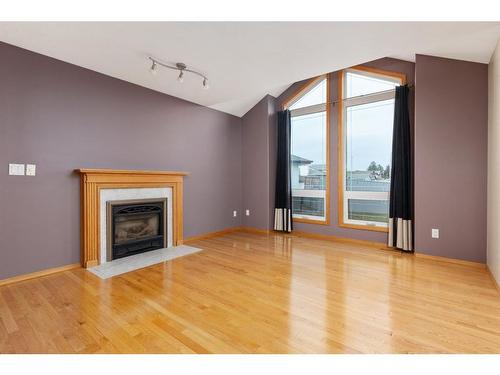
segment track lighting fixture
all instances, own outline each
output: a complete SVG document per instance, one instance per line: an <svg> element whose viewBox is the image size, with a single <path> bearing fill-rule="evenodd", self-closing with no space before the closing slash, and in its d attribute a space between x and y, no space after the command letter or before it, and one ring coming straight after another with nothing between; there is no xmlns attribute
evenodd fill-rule
<svg viewBox="0 0 500 375"><path fill-rule="evenodd" d="M187 68L187 66L183 63L177 63L174 65L163 63L151 57L148 58L152 63L150 70L152 74L156 74L158 70L158 66L161 66L170 69L179 71L178 80L181 84L184 79L184 73L187 72L197 75L203 79L202 83L203 89L209 89L208 78L204 75L196 71Z"/></svg>

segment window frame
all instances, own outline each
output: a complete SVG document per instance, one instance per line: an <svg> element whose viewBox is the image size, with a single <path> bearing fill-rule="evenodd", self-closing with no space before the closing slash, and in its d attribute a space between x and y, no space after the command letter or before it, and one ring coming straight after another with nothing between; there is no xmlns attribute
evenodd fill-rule
<svg viewBox="0 0 500 375"><path fill-rule="evenodd" d="M345 163L345 148L344 131L345 111L349 106L360 105L374 102L373 97L376 96L378 101L388 100L394 98L394 93L386 91L349 98L345 98L345 81L346 73L350 71L368 75L377 76L384 79L398 80L400 85L406 84L406 74L363 66L355 66L338 72L338 101L337 118L338 134L338 179L337 183L338 193L338 223L339 227L380 232L388 232L388 226L377 225L367 221L363 224L362 220L356 220L356 224L345 220L345 213L344 209L351 194L345 192L345 182L346 178ZM365 196L365 199L372 200L383 200L388 199L388 193L384 192L355 192L359 196ZM350 105L346 105L345 102L350 102Z"/></svg>
<svg viewBox="0 0 500 375"><path fill-rule="evenodd" d="M325 214L324 219L312 219L304 217L293 217L293 210L292 212L293 222L322 225L330 225L330 142L331 144L330 135L330 115L332 103L330 99L331 83L330 74L325 74L308 80L296 91L293 93L283 102L282 107L283 110L287 109L300 99L304 95L308 92L324 79L326 79L326 103L318 104L294 110L293 112L303 115L312 113L325 112L326 132L325 131L326 143L326 161L325 190Z"/></svg>

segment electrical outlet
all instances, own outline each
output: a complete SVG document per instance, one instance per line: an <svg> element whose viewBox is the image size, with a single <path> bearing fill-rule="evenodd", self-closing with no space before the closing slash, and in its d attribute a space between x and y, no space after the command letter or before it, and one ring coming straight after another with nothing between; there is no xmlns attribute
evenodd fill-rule
<svg viewBox="0 0 500 375"><path fill-rule="evenodd" d="M23 164L9 164L9 175L13 175L22 176L25 174L25 165Z"/></svg>
<svg viewBox="0 0 500 375"><path fill-rule="evenodd" d="M248 209L247 208L245 212L246 216L250 216L250 210Z"/></svg>
<svg viewBox="0 0 500 375"><path fill-rule="evenodd" d="M437 229L433 228L431 232L432 238L437 239L439 238L439 229Z"/></svg>
<svg viewBox="0 0 500 375"><path fill-rule="evenodd" d="M35 176L36 174L36 165L34 164L26 164L26 176Z"/></svg>
<svg viewBox="0 0 500 375"><path fill-rule="evenodd" d="M237 212L235 209L233 212L233 217L237 217Z"/></svg>

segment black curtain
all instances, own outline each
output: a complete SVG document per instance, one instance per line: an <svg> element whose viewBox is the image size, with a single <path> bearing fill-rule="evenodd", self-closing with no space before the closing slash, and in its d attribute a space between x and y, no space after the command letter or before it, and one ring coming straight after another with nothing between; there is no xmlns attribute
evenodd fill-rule
<svg viewBox="0 0 500 375"><path fill-rule="evenodd" d="M291 118L289 109L277 113L277 157L276 180L275 202L274 221L274 230L288 232L292 232L292 206L291 173L291 168L290 164L291 158Z"/></svg>
<svg viewBox="0 0 500 375"><path fill-rule="evenodd" d="M395 108L393 132L391 184L390 189L389 220L389 228L388 245L406 251L413 251L413 214L412 199L413 183L412 178L413 174L412 167L410 120L409 111L409 87L405 85L396 87L395 96Z"/></svg>

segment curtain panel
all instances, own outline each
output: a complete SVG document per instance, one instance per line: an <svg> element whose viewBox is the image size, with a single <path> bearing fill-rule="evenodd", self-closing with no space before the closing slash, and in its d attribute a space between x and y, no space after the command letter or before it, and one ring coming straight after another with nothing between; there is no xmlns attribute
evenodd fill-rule
<svg viewBox="0 0 500 375"><path fill-rule="evenodd" d="M274 221L274 230L286 232L291 232L293 227L292 220L292 201L291 178L291 168L290 164L291 158L291 117L289 109L277 113L277 157L276 180L275 200Z"/></svg>
<svg viewBox="0 0 500 375"><path fill-rule="evenodd" d="M409 87L405 85L396 87L395 98L395 107L392 150L392 166L389 207L389 222L388 245L404 251L413 251L413 209L412 205L413 177L411 147L410 118L409 113Z"/></svg>

